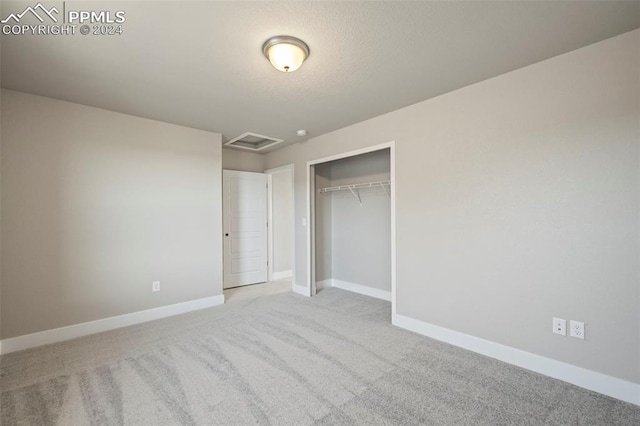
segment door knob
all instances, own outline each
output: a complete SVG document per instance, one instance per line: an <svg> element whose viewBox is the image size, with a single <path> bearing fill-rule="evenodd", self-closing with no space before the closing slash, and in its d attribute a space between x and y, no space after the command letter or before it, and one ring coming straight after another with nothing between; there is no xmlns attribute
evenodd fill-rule
<svg viewBox="0 0 640 426"><path fill-rule="evenodd" d="M230 235L227 233L225 233L225 236L227 237Z"/></svg>

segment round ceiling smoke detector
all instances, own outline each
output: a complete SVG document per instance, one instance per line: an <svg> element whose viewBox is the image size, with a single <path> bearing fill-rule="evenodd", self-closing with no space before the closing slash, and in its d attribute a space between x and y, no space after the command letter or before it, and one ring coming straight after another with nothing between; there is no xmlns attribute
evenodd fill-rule
<svg viewBox="0 0 640 426"><path fill-rule="evenodd" d="M307 130L301 129L302 130L297 130L297 136L302 137L307 136Z"/></svg>
<svg viewBox="0 0 640 426"><path fill-rule="evenodd" d="M275 68L282 72L293 72L299 68L309 55L309 47L301 40L297 38L289 36L275 36L267 40L263 45L263 53Z"/></svg>

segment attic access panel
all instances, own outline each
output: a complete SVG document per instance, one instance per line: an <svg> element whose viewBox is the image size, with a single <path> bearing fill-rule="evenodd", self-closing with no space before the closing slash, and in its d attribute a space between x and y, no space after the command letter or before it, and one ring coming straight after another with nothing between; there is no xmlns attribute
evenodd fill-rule
<svg viewBox="0 0 640 426"><path fill-rule="evenodd" d="M249 132L247 132L225 143L224 145L254 151L260 151L277 144L283 142L283 140Z"/></svg>

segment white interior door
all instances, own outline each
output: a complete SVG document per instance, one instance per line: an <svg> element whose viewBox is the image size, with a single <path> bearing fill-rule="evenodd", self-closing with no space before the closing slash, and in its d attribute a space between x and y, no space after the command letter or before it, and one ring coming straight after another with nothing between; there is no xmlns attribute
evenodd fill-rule
<svg viewBox="0 0 640 426"><path fill-rule="evenodd" d="M223 288L228 288L263 282L267 281L267 174L227 170L223 170L224 273Z"/></svg>

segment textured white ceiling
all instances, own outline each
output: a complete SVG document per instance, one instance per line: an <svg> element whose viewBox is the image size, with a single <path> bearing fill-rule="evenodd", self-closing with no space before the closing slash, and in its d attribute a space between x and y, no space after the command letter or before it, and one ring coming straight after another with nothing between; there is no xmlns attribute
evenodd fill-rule
<svg viewBox="0 0 640 426"><path fill-rule="evenodd" d="M66 1L66 8L127 11L122 36L2 36L1 81L3 87L221 133L225 141L248 131L286 140L274 150L301 140L295 130L308 129L310 138L456 89L640 27L640 2L556 2L550 1L514 2L97 2ZM268 37L282 34L300 37L310 46L311 55L299 71L288 75L274 70L262 55L261 46ZM2 2L2 18L35 2ZM44 1L45 6L60 3Z"/></svg>

